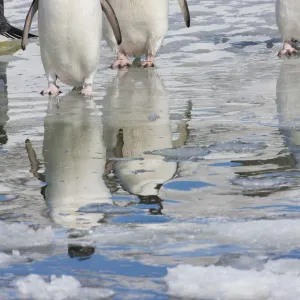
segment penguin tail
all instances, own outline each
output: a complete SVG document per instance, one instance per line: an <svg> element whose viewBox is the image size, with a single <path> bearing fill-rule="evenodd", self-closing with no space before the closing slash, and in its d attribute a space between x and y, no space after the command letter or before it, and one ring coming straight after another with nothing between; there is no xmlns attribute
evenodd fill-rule
<svg viewBox="0 0 300 300"><path fill-rule="evenodd" d="M23 34L23 30L17 28L13 26L10 26L10 27L7 31L2 34L3 35L8 38L15 39L21 39ZM29 33L28 37L31 38L38 37L38 36Z"/></svg>

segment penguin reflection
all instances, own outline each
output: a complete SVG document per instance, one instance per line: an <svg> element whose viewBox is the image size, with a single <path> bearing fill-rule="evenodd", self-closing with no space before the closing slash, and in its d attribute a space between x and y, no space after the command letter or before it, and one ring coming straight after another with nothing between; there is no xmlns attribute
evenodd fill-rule
<svg viewBox="0 0 300 300"><path fill-rule="evenodd" d="M292 61L287 61L283 62L277 82L277 94L276 101L278 113L279 122L279 126L285 140L285 142L295 160L296 165L290 167L295 167L299 168L300 156L300 65L299 61L294 60Z"/></svg>
<svg viewBox="0 0 300 300"><path fill-rule="evenodd" d="M168 94L160 78L155 70L131 69L128 71L120 71L111 86L107 91L107 95L104 97L103 104L104 141L108 151L107 155L109 159L115 158L109 162L105 170L108 172L113 171L123 189L133 195L137 195L142 203L149 204L157 203L160 209L156 210L149 210L153 214L160 214L162 207L161 199L159 197L159 190L162 185L173 177L177 168L176 162L165 162L163 157L146 153L158 149L173 148L171 126L169 116L169 99Z"/></svg>
<svg viewBox="0 0 300 300"><path fill-rule="evenodd" d="M86 214L78 212L78 209L91 203L107 203L112 204L110 197L110 192L106 186L102 176L104 171L106 160L106 152L103 142L103 130L101 118L93 100L86 100L80 95L75 92L71 92L65 96L60 98L60 103L55 103L51 102L46 116L44 122L45 130L43 148L43 153L45 164L45 179L33 172L35 176L47 182L44 194L50 213L51 218L54 222L67 228L80 229L87 229L97 225L104 216L99 213L94 213ZM35 156L34 152L28 146L27 149L33 170L36 170Z"/></svg>
<svg viewBox="0 0 300 300"><path fill-rule="evenodd" d="M7 114L8 110L8 100L7 83L7 79L6 70L8 63L4 62L0 62L0 145L6 144L8 140L7 134L4 128L8 120L9 119Z"/></svg>

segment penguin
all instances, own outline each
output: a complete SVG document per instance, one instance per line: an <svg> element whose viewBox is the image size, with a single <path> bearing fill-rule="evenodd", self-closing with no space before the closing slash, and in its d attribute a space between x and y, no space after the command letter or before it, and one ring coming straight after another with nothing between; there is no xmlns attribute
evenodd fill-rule
<svg viewBox="0 0 300 300"><path fill-rule="evenodd" d="M22 30L11 25L6 18L4 14L4 0L0 0L0 34L4 37L8 39L21 39L23 32ZM36 35L32 34L29 33L28 35L30 39L31 38L37 37Z"/></svg>
<svg viewBox="0 0 300 300"><path fill-rule="evenodd" d="M106 18L104 16L103 27L103 36L108 45L117 55L117 59L111 66L111 68L123 68L132 65L127 56L136 56L136 61L140 61L141 56L146 55L146 59L142 64L143 67L154 67L154 58L160 47L168 29L168 22L169 0L163 0L108 0L115 12L122 29L122 43L118 46L113 37L113 33ZM183 13L185 22L187 27L190 27L190 15L188 6L186 0L178 0L180 6Z"/></svg>
<svg viewBox="0 0 300 300"><path fill-rule="evenodd" d="M42 91L41 94L59 95L60 91L57 85L57 79L67 84L81 89L81 94L89 97L92 93L92 86L97 69L100 57L100 47L102 31L102 19L101 6L108 19L114 32L117 44L121 44L122 38L118 21L112 8L106 0L76 0L75 2L72 0L33 0L25 21L24 30L21 43L22 50L26 49L28 34L35 13L39 10L38 19L38 27L40 39L40 49L42 61L48 82L48 88Z"/></svg>
<svg viewBox="0 0 300 300"><path fill-rule="evenodd" d="M276 0L276 7L275 11L276 15L276 21L283 43L283 49L279 51L278 56L282 57L286 55L292 55L297 54L296 46L300 40L300 4L299 0Z"/></svg>

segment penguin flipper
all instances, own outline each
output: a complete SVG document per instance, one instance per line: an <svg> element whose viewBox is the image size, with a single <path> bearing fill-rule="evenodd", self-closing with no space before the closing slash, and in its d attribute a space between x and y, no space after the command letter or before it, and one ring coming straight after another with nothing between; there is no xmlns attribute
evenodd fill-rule
<svg viewBox="0 0 300 300"><path fill-rule="evenodd" d="M22 49L25 50L28 42L29 33L33 18L35 14L38 10L38 0L33 0L33 1L29 10L27 14L25 22L22 36L21 45Z"/></svg>
<svg viewBox="0 0 300 300"><path fill-rule="evenodd" d="M1 34L4 36L8 38L15 39L21 39L23 34L23 31L20 29L13 26L9 26L11 27L6 31L3 33ZM28 36L30 38L38 37L36 35L32 34L29 33Z"/></svg>
<svg viewBox="0 0 300 300"><path fill-rule="evenodd" d="M178 2L180 6L182 13L183 13L185 22L187 27L190 27L190 14L187 2L187 0L178 0Z"/></svg>
<svg viewBox="0 0 300 300"><path fill-rule="evenodd" d="M104 12L112 28L118 45L120 45L122 42L122 37L120 28L119 23L116 16L114 11L112 7L108 1L106 0L100 0L103 12Z"/></svg>

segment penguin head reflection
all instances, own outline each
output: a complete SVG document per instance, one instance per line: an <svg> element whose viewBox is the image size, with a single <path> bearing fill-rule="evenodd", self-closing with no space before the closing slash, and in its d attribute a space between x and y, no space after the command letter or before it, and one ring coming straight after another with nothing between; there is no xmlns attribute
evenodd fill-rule
<svg viewBox="0 0 300 300"><path fill-rule="evenodd" d="M114 161L111 165L110 169L112 169L124 190L139 197L141 201L147 196L154 199L160 198L158 196L160 187L174 176L178 165L174 162L168 162L164 161L164 157L157 155L152 155L151 151L159 149L172 148L172 134L169 113L169 96L159 76L154 69L145 70L143 69L131 69L126 72L120 70L112 85L108 89L103 101L103 108L104 138L108 157Z"/></svg>
<svg viewBox="0 0 300 300"><path fill-rule="evenodd" d="M47 185L45 192L45 197L50 211L50 215L54 222L69 228L86 229L96 225L103 218L102 214L97 213L85 214L78 212L78 209L91 203L112 203L109 190L106 186L102 176L104 172L106 160L106 151L103 142L103 129L101 116L93 100L86 100L76 92L72 92L62 97L59 102L51 101L44 121L45 131L44 137L43 152L45 164L45 178Z"/></svg>

